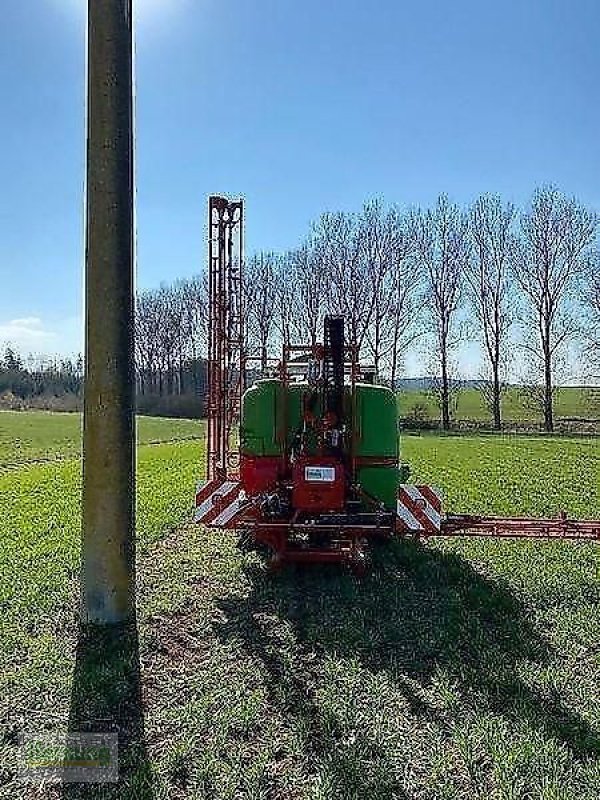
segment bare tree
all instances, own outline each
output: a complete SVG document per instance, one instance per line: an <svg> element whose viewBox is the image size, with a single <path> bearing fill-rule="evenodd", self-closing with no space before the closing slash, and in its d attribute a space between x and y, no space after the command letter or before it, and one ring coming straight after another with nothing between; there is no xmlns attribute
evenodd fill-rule
<svg viewBox="0 0 600 800"><path fill-rule="evenodd" d="M267 370L270 348L275 330L277 303L277 257L272 253L261 252L253 256L246 265L244 279L244 293L246 312L246 325L248 333L248 345L250 352L250 356L258 356L261 371L264 375Z"/></svg>
<svg viewBox="0 0 600 800"><path fill-rule="evenodd" d="M521 241L513 259L514 272L525 301L526 309L524 322L527 332L534 335L525 339L522 345L540 367L542 389L541 401L545 431L551 432L554 428L553 404L554 374L557 361L564 352L565 347L577 330L577 323L568 302L576 280L586 262L598 223L597 215L579 204L574 198L568 199L553 187L544 187L534 192L530 210L521 217Z"/></svg>
<svg viewBox="0 0 600 800"><path fill-rule="evenodd" d="M195 393L199 394L202 388L201 382L200 359L207 357L208 343L208 286L207 275L205 273L183 280L178 283L178 290L181 295L182 309L183 313L181 335L180 362L182 369L180 380L183 384L184 364L189 361L193 389Z"/></svg>
<svg viewBox="0 0 600 800"><path fill-rule="evenodd" d="M384 354L385 361L389 369L391 387L395 389L402 365L402 357L406 350L418 340L425 333L424 316L426 301L426 296L423 290L423 283L420 278L410 271L409 260L405 259L397 265L389 287L391 301L388 320L389 345Z"/></svg>
<svg viewBox="0 0 600 800"><path fill-rule="evenodd" d="M447 392L449 415L450 420L455 419L458 412L461 398L464 393L464 381L460 371L459 365L454 357L450 356L447 365L449 379L448 383ZM431 381L429 386L425 391L425 396L431 399L441 411L442 407L443 389L443 382L441 372L439 368L441 362L437 353L430 353L430 357L428 363L428 371L431 376Z"/></svg>
<svg viewBox="0 0 600 800"><path fill-rule="evenodd" d="M344 212L324 213L315 227L315 245L320 266L328 282L328 290L324 296L330 300L326 305L329 312L345 316L349 344L356 349L357 353L361 352L373 310L374 290L365 252L364 229L359 216Z"/></svg>
<svg viewBox="0 0 600 800"><path fill-rule="evenodd" d="M600 380L600 251L596 250L589 255L585 262L580 284L580 298L582 302L584 313L584 319L581 333L585 344L585 353L589 362L588 378L596 382Z"/></svg>
<svg viewBox="0 0 600 800"><path fill-rule="evenodd" d="M323 267L324 261L319 249L319 239L311 234L299 248L289 254L287 261L290 267L290 283L294 283L292 293L294 313L295 332L300 338L305 339L312 345L316 344L320 337L325 313L328 309L329 295L329 283L328 278Z"/></svg>
<svg viewBox="0 0 600 800"><path fill-rule="evenodd" d="M138 390L141 395L151 394L166 395L183 394L192 386L196 393L200 392L202 372L200 362L206 330L206 289L204 277L198 276L190 279L179 280L170 285L164 284L158 289L139 292L136 298L135 320L136 332L136 362L138 381Z"/></svg>
<svg viewBox="0 0 600 800"><path fill-rule="evenodd" d="M443 430L449 429L451 417L450 409L451 391L451 354L462 337L456 319L462 292L462 278L470 257L469 228L468 218L457 205L451 203L446 195L440 195L435 208L425 211L413 211L411 215L411 226L415 244L414 267L423 270L427 283L427 307L431 330L435 343L435 359L438 363L440 383L439 397Z"/></svg>
<svg viewBox="0 0 600 800"><path fill-rule="evenodd" d="M473 246L465 274L471 301L478 323L488 365L480 387L485 401L492 413L494 429L500 430L501 426L501 397L507 360L508 335L513 320L512 285L510 270L511 256L516 245L513 229L516 213L514 206L510 202L503 206L499 195L482 195L469 210L470 226Z"/></svg>
<svg viewBox="0 0 600 800"><path fill-rule="evenodd" d="M394 386L400 363L401 352L420 334L420 318L416 302L421 294L421 282L410 274L408 257L412 251L413 243L404 218L396 208L386 209L380 201L373 201L364 205L360 220L362 229L367 271L372 298L372 308L365 338L368 351L372 358L376 373L380 376L385 368L390 372L391 386Z"/></svg>
<svg viewBox="0 0 600 800"><path fill-rule="evenodd" d="M136 359L138 378L138 386L141 394L154 391L158 373L158 342L156 338L156 330L158 315L158 307L157 296L154 291L142 291L137 294L135 306L135 337Z"/></svg>
<svg viewBox="0 0 600 800"><path fill-rule="evenodd" d="M277 337L277 343L280 350L282 345L289 346L291 343L297 329L298 309L299 305L297 295L297 275L294 258L291 253L286 253L276 258L275 273L275 330Z"/></svg>
<svg viewBox="0 0 600 800"><path fill-rule="evenodd" d="M166 388L166 394L170 395L178 393L179 362L184 344L182 333L185 314L185 309L181 293L177 290L177 286L162 285L157 292L158 304L158 324L154 334L159 346L159 358L161 374L166 380L166 386L161 385L161 393Z"/></svg>
<svg viewBox="0 0 600 800"><path fill-rule="evenodd" d="M586 261L581 283L581 297L584 313L583 317L582 336L584 347L583 357L586 364L585 377L590 383L587 392L590 409L600 412L600 251L595 250Z"/></svg>
<svg viewBox="0 0 600 800"><path fill-rule="evenodd" d="M374 200L364 205L359 221L365 264L365 275L369 284L369 292L372 296L366 304L370 309L370 319L365 331L366 349L372 357L376 374L380 375L384 350L387 344L388 332L386 324L389 320L392 299L389 290L394 270L394 258L398 244L399 233L392 213L385 210L380 200Z"/></svg>

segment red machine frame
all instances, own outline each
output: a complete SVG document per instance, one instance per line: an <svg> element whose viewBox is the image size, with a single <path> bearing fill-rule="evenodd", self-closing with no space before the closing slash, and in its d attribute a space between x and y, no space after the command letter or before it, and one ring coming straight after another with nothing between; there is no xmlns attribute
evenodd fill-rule
<svg viewBox="0 0 600 800"><path fill-rule="evenodd" d="M269 517L255 499L245 497L240 477L241 465L240 447L236 440L248 364L251 360L245 349L243 274L243 201L211 196L209 200L209 318L207 482L199 485L196 497L196 520L213 527L236 529L249 535L255 543L265 545L273 554L272 564L278 565L286 561L303 562L347 562L360 571L365 561L365 544L370 538L394 535L428 536L489 536L505 538L584 539L600 540L600 521L568 519L563 511L557 519L488 517L464 514L442 514L440 493L432 487L402 484L396 512L325 515L317 524L305 513L293 511L288 518ZM282 446L280 481L283 490L293 492L293 480L286 430L286 397L294 369L310 371L311 365L325 363L329 345L326 341L317 345L285 345L278 369L280 381L280 439ZM339 360L343 363L341 381L347 374L353 408L356 401L356 384L368 369L360 367L356 349L345 346ZM357 430L352 430L348 467L351 484L356 484L357 468L365 462L357 458ZM314 546L314 535L327 541L327 546Z"/></svg>
<svg viewBox="0 0 600 800"><path fill-rule="evenodd" d="M312 521L309 514L297 511L285 520L266 520L249 505L234 526L249 535L256 543L264 545L272 554L272 566L278 566L286 562L305 563L348 563L357 571L361 571L365 561L365 545L370 538L380 538L392 535L396 527L393 511L361 516L370 517L368 521L352 522L349 516L331 514L334 521L330 524ZM281 421L279 436L282 447L281 467L282 485L291 492L293 488L293 474L287 442L286 399L294 371L303 376L310 368L311 364L325 364L328 345L328 341L314 345L306 344L284 345L281 361L278 366L277 373L280 381L279 390L279 410L278 417ZM356 397L356 384L369 372L373 372L373 367L361 367L356 350L352 345L344 345L343 371L350 387L351 404L355 409ZM366 460L356 457L357 433L353 430L350 452L350 482L356 482L357 467ZM301 540L316 534L327 540L327 546L317 547ZM321 463L325 462L323 457L315 457Z"/></svg>

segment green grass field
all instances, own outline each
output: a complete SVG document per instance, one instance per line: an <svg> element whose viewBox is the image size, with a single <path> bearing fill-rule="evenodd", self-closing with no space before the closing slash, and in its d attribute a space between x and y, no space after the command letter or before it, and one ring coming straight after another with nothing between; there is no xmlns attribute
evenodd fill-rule
<svg viewBox="0 0 600 800"><path fill-rule="evenodd" d="M580 419L600 421L600 408L597 398L593 400L588 389L565 387L557 390L554 412L557 419ZM507 423L532 422L542 422L541 412L528 406L517 389L510 387L502 399L502 418ZM459 393L458 403L454 416L456 420L469 420L491 423L491 414L484 404L481 393L475 389L465 389ZM415 405L423 406L425 417L434 420L439 419L439 410L433 397L428 393L421 391L404 391L399 393L399 407L401 416L408 417L414 416Z"/></svg>
<svg viewBox="0 0 600 800"><path fill-rule="evenodd" d="M26 462L71 458L78 456L81 448L81 415L73 413L53 413L41 411L20 412L2 411L0 415L0 469L15 466L21 466ZM145 444L156 442L163 442L167 439L177 440L188 439L199 435L199 423L191 420L171 420L162 418L142 417L138 421L138 443Z"/></svg>
<svg viewBox="0 0 600 800"><path fill-rule="evenodd" d="M16 741L24 731L64 730L77 702L94 708L94 686L103 679L118 698L120 668L108 648L96 672L82 672L76 620L80 476L78 415L0 414L0 514L0 797L225 798L305 799L461 798L593 800L600 796L599 555L598 544L440 540L433 545L402 541L376 548L370 573L361 582L339 569L287 570L273 577L256 554L238 549L235 538L186 523L203 455L201 423L141 419L138 458L138 506L139 652L145 731L124 754L129 776L119 789L85 790L29 787L25 796L18 781ZM443 486L449 510L506 513L555 514L561 507L576 516L600 517L600 448L594 439L426 435L404 437L402 457L413 465L413 478Z"/></svg>

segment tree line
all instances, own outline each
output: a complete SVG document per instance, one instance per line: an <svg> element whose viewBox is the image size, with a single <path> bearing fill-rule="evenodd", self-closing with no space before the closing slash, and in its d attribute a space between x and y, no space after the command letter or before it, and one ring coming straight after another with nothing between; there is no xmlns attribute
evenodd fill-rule
<svg viewBox="0 0 600 800"><path fill-rule="evenodd" d="M49 398L69 396L75 401L68 405L69 409L77 406L77 401L82 396L83 382L83 360L81 355L74 359L69 358L53 359L31 356L25 360L13 347L7 346L0 356L0 398L5 397L9 406L13 397L16 405L27 399L42 405Z"/></svg>
<svg viewBox="0 0 600 800"><path fill-rule="evenodd" d="M280 356L282 344L300 340L315 343L320 337L325 313L345 315L348 341L370 362L381 379L396 387L402 371L404 353L418 343L433 375L443 429L450 428L454 392L458 383L456 357L459 346L469 340L481 343L483 359L479 385L491 413L494 427L501 428L502 396L515 361L523 365L530 398L539 406L547 432L554 429L554 395L570 345L577 343L591 382L600 376L600 258L597 244L598 214L552 186L536 189L527 208L521 210L497 195L483 194L469 208L462 208L442 193L431 208L399 208L377 200L367 202L359 212L323 213L298 247L282 254L265 250L252 255L244 265L244 297L248 352L265 375ZM192 378L189 367L206 357L206 279L200 277L139 294L137 305L137 341L138 375L141 391L181 392Z"/></svg>
<svg viewBox="0 0 600 800"><path fill-rule="evenodd" d="M502 397L516 362L522 366L529 399L539 407L547 432L554 429L554 395L570 348L577 346L587 381L600 381L600 262L597 213L551 186L537 189L524 210L494 194L483 194L468 207L461 207L442 193L431 208L400 208L377 199L366 203L359 212L327 212L317 219L298 246L284 253L261 250L245 260L243 281L247 353L265 375L280 358L282 345L296 341L318 342L325 314L344 314L348 339L383 381L396 388L402 375L406 351L418 347L432 377L443 429L450 427L455 393L461 381L456 361L459 347L467 341L479 341L483 357L478 384L497 429L502 425ZM172 412L199 415L207 387L206 372L208 302L206 274L138 292L135 309L136 375L139 409L148 413ZM12 351L13 362L0 363L0 388L46 391L68 386L81 391L81 361L29 371Z"/></svg>
<svg viewBox="0 0 600 800"><path fill-rule="evenodd" d="M138 409L148 413L187 413L191 416L199 416L207 389L207 375L206 362L208 310L206 276L197 276L191 278L178 280L169 285L165 284L158 288L142 291L137 294L135 308L135 348Z"/></svg>

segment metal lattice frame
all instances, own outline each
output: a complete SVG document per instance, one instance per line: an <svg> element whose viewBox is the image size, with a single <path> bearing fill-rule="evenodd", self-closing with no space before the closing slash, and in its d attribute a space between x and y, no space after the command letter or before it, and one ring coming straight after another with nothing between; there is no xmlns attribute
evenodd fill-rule
<svg viewBox="0 0 600 800"><path fill-rule="evenodd" d="M231 201L224 197L210 196L209 201L209 305L208 380L209 386L207 412L208 424L207 457L207 478L211 480L215 478L236 477L239 469L239 449L232 442L238 424L245 376L242 269L243 259L243 200Z"/></svg>
<svg viewBox="0 0 600 800"><path fill-rule="evenodd" d="M442 521L441 532L436 535L447 536L466 536L508 538L563 539L587 539L596 540L600 539L600 521L569 519L564 511L557 519L540 519L533 517L486 517L473 515L449 514Z"/></svg>

